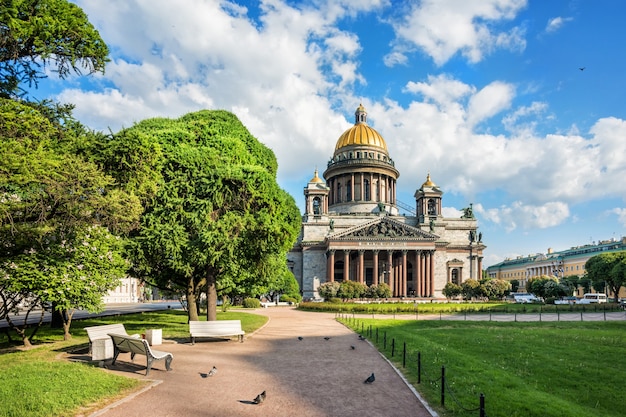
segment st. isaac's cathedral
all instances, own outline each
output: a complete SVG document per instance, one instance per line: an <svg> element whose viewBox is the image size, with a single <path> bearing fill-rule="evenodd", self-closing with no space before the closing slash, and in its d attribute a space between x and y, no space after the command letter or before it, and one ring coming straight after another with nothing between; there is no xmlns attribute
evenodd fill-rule
<svg viewBox="0 0 626 417"><path fill-rule="evenodd" d="M427 173L425 182L415 192L415 208L410 210L408 215L400 213L401 203L396 200L396 182L400 174L389 154L385 140L378 132L367 124L367 112L361 104L355 112L355 124L340 136L322 179L317 170L304 189L305 211L302 220L302 228L296 244L288 255L288 264L299 284L304 299L318 299L317 288L324 282L351 280L369 285L389 284L394 297L429 298L442 297L442 290L448 281L459 284L470 278L481 279L483 244L471 206L463 210L463 215L457 218L445 218L442 214L442 191Z"/></svg>

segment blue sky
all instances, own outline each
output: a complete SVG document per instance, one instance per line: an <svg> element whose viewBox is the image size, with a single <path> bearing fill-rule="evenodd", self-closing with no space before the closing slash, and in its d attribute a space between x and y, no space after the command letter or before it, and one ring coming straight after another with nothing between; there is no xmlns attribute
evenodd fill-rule
<svg viewBox="0 0 626 417"><path fill-rule="evenodd" d="M75 116L94 129L115 131L149 117L175 117L201 109L224 109L234 112L255 136L275 151L279 164L279 182L303 208L303 189L317 167L322 173L340 134L354 123L354 109L361 103L368 109L368 121L385 139L400 174L397 199L414 206L413 194L430 172L433 181L442 188L446 215L455 216L471 202L487 247L484 264L488 266L509 257L563 249L626 235L626 100L626 38L623 26L626 3L620 0L453 0L395 1L375 0L234 2L201 0L127 0L95 1L78 0L111 49L111 60L105 75L57 80L53 74L32 94L38 98L51 97L76 104Z"/></svg>

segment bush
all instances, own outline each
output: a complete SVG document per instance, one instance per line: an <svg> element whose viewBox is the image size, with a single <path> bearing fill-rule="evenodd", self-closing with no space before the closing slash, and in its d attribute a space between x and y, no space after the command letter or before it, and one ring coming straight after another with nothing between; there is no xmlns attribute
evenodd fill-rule
<svg viewBox="0 0 626 417"><path fill-rule="evenodd" d="M246 298L245 300L244 298L243 304L244 308L259 308L261 307L261 303L259 299L253 298Z"/></svg>
<svg viewBox="0 0 626 417"><path fill-rule="evenodd" d="M296 299L289 295L283 295L280 297L280 301L285 302L292 304L293 304L297 303Z"/></svg>
<svg viewBox="0 0 626 417"><path fill-rule="evenodd" d="M292 302L296 303L300 303L302 300L302 295L301 295L298 293L287 293L289 294L284 294L281 298L284 302L284 297L289 297L293 299Z"/></svg>

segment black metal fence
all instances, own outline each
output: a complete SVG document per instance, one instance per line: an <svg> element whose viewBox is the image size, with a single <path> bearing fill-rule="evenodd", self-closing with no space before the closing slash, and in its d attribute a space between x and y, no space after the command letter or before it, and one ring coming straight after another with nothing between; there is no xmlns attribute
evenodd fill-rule
<svg viewBox="0 0 626 417"><path fill-rule="evenodd" d="M476 413L481 417L487 417L485 405L485 395L481 392L478 399L478 406L473 407L461 403L446 380L446 371L445 366L441 366L441 372L438 376L428 373L422 363L422 352L418 351L415 360L415 364L417 371L417 384L426 383L439 388L441 406L445 408L446 400L450 400L454 402L460 410L469 413ZM401 348L395 338L388 338L386 331L380 332L378 328L373 328L370 324L366 329L363 322L357 318L339 314L337 318L342 320L349 326L357 330L361 337L367 338L378 347L382 344L383 353L387 353L393 358L401 354L401 361L403 369L407 368L407 343L402 341Z"/></svg>

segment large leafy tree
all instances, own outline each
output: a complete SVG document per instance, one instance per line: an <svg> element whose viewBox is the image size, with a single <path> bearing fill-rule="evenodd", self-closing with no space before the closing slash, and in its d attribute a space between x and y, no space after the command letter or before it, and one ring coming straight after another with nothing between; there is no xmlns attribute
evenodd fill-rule
<svg viewBox="0 0 626 417"><path fill-rule="evenodd" d="M292 246L299 230L300 216L294 201L276 182L277 163L273 152L254 138L234 115L225 111L200 111L175 119L149 119L114 135L105 156L106 165L118 172L120 180L129 183L139 177L147 179L149 186L142 186L141 195L145 209L136 243L135 272L161 288L184 291L188 303L190 319L195 320L198 316L197 299L204 291L207 296L207 319L215 320L218 290L235 296L242 287L260 293L284 272L285 254ZM135 187L142 182L134 181Z"/></svg>
<svg viewBox="0 0 626 417"><path fill-rule="evenodd" d="M34 308L40 302L52 302L65 319L64 326L68 338L72 309L83 308L96 311L102 307L100 299L108 289L115 286L123 274L108 252L114 252L116 260L120 250L120 245L108 244L104 233L88 232L93 226L102 226L115 233L126 233L137 226L141 208L138 198L118 188L113 178L107 175L94 163L79 155L76 151L89 133L73 128L67 131L58 120L50 120L49 116L28 105L12 100L0 98L0 164L0 262L3 297L18 301L24 298L37 302L28 304ZM72 275L71 265L78 265L77 253L69 252L63 248L80 246L88 240L94 256L79 261L85 268L79 275ZM86 286L76 280L66 281L66 277L87 276L90 281L96 277L106 277L107 282ZM63 291L52 292L61 282L65 286ZM110 267L111 273L97 272Z"/></svg>
<svg viewBox="0 0 626 417"><path fill-rule="evenodd" d="M585 264L586 275L591 281L595 289L600 291L606 286L617 298L621 287L626 285L626 251L621 252L605 253L589 258Z"/></svg>
<svg viewBox="0 0 626 417"><path fill-rule="evenodd" d="M0 97L14 97L25 93L21 85L36 86L39 79L44 78L46 68L56 71L61 78L65 78L73 72L79 74L84 71L88 73L103 72L107 60L108 48L83 11L76 5L66 0L2 0L0 10Z"/></svg>

